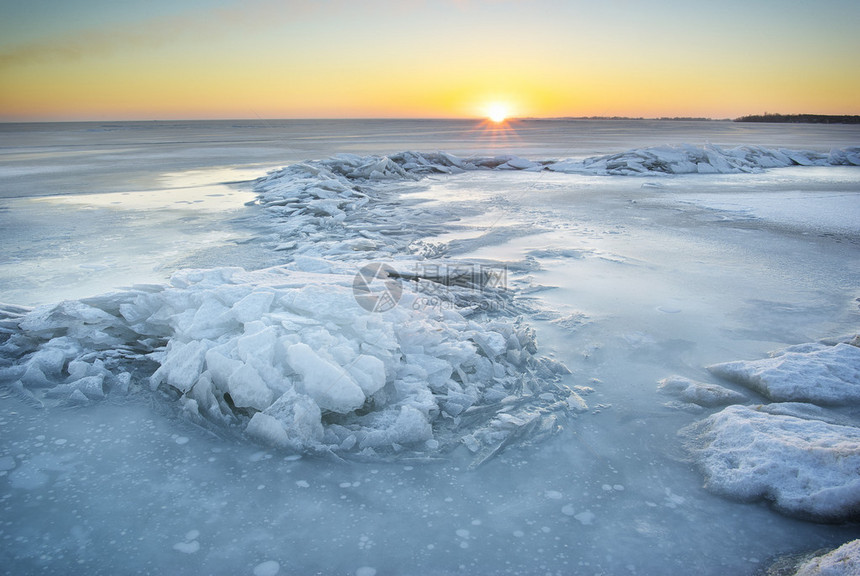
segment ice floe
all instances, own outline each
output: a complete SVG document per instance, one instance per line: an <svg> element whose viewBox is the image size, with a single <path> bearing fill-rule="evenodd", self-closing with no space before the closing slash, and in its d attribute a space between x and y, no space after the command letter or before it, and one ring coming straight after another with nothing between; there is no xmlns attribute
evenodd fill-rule
<svg viewBox="0 0 860 576"><path fill-rule="evenodd" d="M752 361L737 361L713 365L708 368L713 374L741 384L775 401L781 402L794 401L831 405L860 404L860 348L847 343L840 343L834 346L822 344L807 344L789 348L776 353L770 358Z"/></svg>
<svg viewBox="0 0 860 576"><path fill-rule="evenodd" d="M856 518L860 512L860 428L827 423L819 420L763 412L755 406L730 406L684 430L688 445L706 479L706 487L713 492L741 500L767 499L785 513L821 521L838 521Z"/></svg>

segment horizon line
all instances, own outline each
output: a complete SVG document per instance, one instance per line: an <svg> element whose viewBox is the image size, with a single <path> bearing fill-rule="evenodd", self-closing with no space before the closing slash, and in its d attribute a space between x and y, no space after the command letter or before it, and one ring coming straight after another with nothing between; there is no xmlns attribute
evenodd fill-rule
<svg viewBox="0 0 860 576"><path fill-rule="evenodd" d="M167 118L145 119L78 119L56 120L52 119L36 120L0 120L0 124L36 124L113 123L144 123L167 122L204 122L271 121L457 121L492 122L489 118L480 116L468 117L423 117L419 116L411 117L357 116L355 117L237 117L221 118L217 117L205 118ZM716 118L710 117L676 116L678 117L662 116L658 117L607 115L593 115L589 116L526 116L506 118L501 124L520 121L543 120L659 120L720 121L731 121L735 119L731 117Z"/></svg>
<svg viewBox="0 0 860 576"><path fill-rule="evenodd" d="M605 115L553 116L520 116L507 118L501 122L495 122L484 116L464 117L445 117L399 116L395 117L373 116L338 117L253 117L167 118L145 119L71 119L59 120L53 119L31 120L0 120L0 124L79 124L112 123L202 122L273 121L444 121L485 122L502 125L520 121L587 120L678 121L704 121L713 122L734 121L745 118L772 117L776 118L783 117L860 118L858 114L774 113L766 112L759 114L747 114L735 117L679 116L639 116Z"/></svg>

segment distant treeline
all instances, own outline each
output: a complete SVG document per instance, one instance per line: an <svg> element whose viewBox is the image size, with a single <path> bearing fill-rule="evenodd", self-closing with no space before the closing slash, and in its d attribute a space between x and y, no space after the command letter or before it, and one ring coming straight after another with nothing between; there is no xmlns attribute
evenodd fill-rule
<svg viewBox="0 0 860 576"><path fill-rule="evenodd" d="M757 122L780 123L805 123L828 124L860 124L860 116L854 115L829 115L807 114L772 114L766 113L762 115L751 115L745 116L735 119L736 122Z"/></svg>

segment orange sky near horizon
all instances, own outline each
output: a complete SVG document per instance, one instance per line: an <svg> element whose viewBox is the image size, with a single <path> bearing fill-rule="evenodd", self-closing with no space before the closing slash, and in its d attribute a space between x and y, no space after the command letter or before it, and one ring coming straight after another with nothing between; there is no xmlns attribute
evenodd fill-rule
<svg viewBox="0 0 860 576"><path fill-rule="evenodd" d="M34 0L26 6L0 0L5 17L0 25L0 121L242 118L485 117L493 103L506 107L510 116L696 116L723 118L765 112L835 114L860 114L860 70L855 61L860 49L860 8L853 2L827 1L811 6L801 2L765 0L696 5L670 0L641 5L630 0L596 3L537 0L464 0L349 3L341 0L275 2L271 0L190 0L184 3L153 0L144 7L117 5L106 0L83 0L70 4L52 0Z"/></svg>

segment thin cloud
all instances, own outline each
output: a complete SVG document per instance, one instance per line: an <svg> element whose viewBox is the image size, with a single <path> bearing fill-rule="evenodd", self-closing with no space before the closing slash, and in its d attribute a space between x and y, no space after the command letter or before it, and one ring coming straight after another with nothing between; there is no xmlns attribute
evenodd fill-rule
<svg viewBox="0 0 860 576"><path fill-rule="evenodd" d="M108 29L93 29L66 36L10 46L0 51L0 69L50 62L67 62L92 57L104 56L119 52L151 49L183 41L207 39L239 30L258 29L304 18L319 8L319 4L306 0L293 1L287 4L270 0L259 0L231 8L214 9L203 13L188 12L178 16L155 18Z"/></svg>

